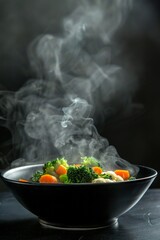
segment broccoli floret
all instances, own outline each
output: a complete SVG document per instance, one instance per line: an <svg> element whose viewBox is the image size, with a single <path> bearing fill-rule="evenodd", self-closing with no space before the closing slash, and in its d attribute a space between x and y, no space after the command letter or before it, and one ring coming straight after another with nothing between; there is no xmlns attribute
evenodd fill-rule
<svg viewBox="0 0 160 240"><path fill-rule="evenodd" d="M131 176L128 180L131 181L136 179L136 178Z"/></svg>
<svg viewBox="0 0 160 240"><path fill-rule="evenodd" d="M54 174L54 172L59 166L60 165L64 165L62 166L68 167L68 164L66 159L62 158L57 158L57 159L50 161L48 161L48 162L44 164L43 169L44 172L50 174Z"/></svg>
<svg viewBox="0 0 160 240"><path fill-rule="evenodd" d="M68 178L67 174L62 174L64 175L60 175L59 178L60 182L64 183L68 183Z"/></svg>
<svg viewBox="0 0 160 240"><path fill-rule="evenodd" d="M49 161L45 163L43 167L44 174L45 173L52 174L54 171L55 170L53 165L51 161Z"/></svg>
<svg viewBox="0 0 160 240"><path fill-rule="evenodd" d="M36 171L33 175L31 179L33 182L39 182L40 177L43 175L43 171L38 171L40 170Z"/></svg>
<svg viewBox="0 0 160 240"><path fill-rule="evenodd" d="M60 166L58 165L62 165L66 167L67 169L68 165L67 160L64 158L57 158L57 159L52 161L52 164L55 168L56 169Z"/></svg>
<svg viewBox="0 0 160 240"><path fill-rule="evenodd" d="M80 158L83 160L81 164L85 166L92 167L98 166L101 167L99 161L93 157L85 157L87 156Z"/></svg>
<svg viewBox="0 0 160 240"><path fill-rule="evenodd" d="M102 173L101 175L100 173L100 177L105 179L109 179L112 180L112 176L109 174Z"/></svg>
<svg viewBox="0 0 160 240"><path fill-rule="evenodd" d="M91 181L98 177L98 176L92 169L92 168L82 165L78 167L74 166L71 166L69 167L67 172L68 180L69 183L88 183L93 182Z"/></svg>

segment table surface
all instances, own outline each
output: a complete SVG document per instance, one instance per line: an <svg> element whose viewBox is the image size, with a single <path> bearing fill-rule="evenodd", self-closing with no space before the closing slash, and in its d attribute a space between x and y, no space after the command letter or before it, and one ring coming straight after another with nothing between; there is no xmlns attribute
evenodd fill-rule
<svg viewBox="0 0 160 240"><path fill-rule="evenodd" d="M156 240L160 240L160 189L149 189L142 198L130 211L119 218L118 225L111 228L107 228L102 230L90 231L66 231L50 229L43 228L39 223L37 217L32 214L27 210L20 205L12 194L11 192L0 192L0 239L5 240L13 239L16 240L36 240L51 240L49 239L61 240L120 240L124 239L129 240L148 240L152 239Z"/></svg>

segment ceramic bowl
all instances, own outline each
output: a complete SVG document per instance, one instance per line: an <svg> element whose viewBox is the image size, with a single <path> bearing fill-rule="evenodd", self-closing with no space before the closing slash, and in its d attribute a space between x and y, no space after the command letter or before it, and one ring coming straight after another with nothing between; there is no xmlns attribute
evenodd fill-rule
<svg viewBox="0 0 160 240"><path fill-rule="evenodd" d="M16 198L24 207L37 216L42 225L55 228L81 230L103 228L116 223L118 218L132 208L142 197L148 189L154 180L157 174L156 170L145 166L139 166L139 172L136 180L122 182L108 183L102 183L62 184L51 184L29 183L23 183L18 181L19 178L29 179L36 170L41 169L43 164L36 165L31 165L13 168L2 172L0 177L13 193Z"/></svg>

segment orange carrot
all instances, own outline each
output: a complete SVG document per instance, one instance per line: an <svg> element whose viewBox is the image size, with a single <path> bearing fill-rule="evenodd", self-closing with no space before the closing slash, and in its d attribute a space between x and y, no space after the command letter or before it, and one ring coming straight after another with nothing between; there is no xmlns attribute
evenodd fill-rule
<svg viewBox="0 0 160 240"><path fill-rule="evenodd" d="M118 169L114 171L117 175L121 176L124 180L128 180L130 177L130 172L128 170Z"/></svg>
<svg viewBox="0 0 160 240"><path fill-rule="evenodd" d="M75 167L80 167L82 165L80 164L74 164Z"/></svg>
<svg viewBox="0 0 160 240"><path fill-rule="evenodd" d="M21 177L19 180L20 182L24 182L25 184L25 182L29 182L29 181L25 179L21 179Z"/></svg>
<svg viewBox="0 0 160 240"><path fill-rule="evenodd" d="M39 180L40 183L57 183L58 182L56 177L49 174L45 174L41 176Z"/></svg>
<svg viewBox="0 0 160 240"><path fill-rule="evenodd" d="M102 168L97 166L93 167L92 166L93 171L97 174L100 175L102 172Z"/></svg>
<svg viewBox="0 0 160 240"><path fill-rule="evenodd" d="M61 165L58 165L60 166L56 169L56 173L59 175L62 175L67 173L67 168L65 166Z"/></svg>

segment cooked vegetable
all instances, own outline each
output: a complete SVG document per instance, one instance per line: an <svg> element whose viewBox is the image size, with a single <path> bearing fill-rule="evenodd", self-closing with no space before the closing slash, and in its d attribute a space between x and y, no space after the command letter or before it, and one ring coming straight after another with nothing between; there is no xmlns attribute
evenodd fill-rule
<svg viewBox="0 0 160 240"><path fill-rule="evenodd" d="M83 160L81 164L88 167L97 167L95 166L101 167L99 161L93 157L85 157L87 156L80 158Z"/></svg>
<svg viewBox="0 0 160 240"><path fill-rule="evenodd" d="M74 164L74 166L79 167L82 165L80 164Z"/></svg>
<svg viewBox="0 0 160 240"><path fill-rule="evenodd" d="M102 172L100 175L101 178L108 179L112 180L112 176L111 175L106 173L107 172Z"/></svg>
<svg viewBox="0 0 160 240"><path fill-rule="evenodd" d="M117 175L114 171L109 171L102 173L105 174L105 178L108 179L109 179L115 182L120 181L124 181L124 180L121 176Z"/></svg>
<svg viewBox="0 0 160 240"><path fill-rule="evenodd" d="M36 171L31 178L32 183L33 182L48 183L65 183L63 184L70 183L106 183L117 182L128 181L136 179L135 177L130 176L130 172L127 170L121 169L117 169L114 171L103 171L103 169L98 161L98 160L93 157L82 157L82 162L76 164L70 165L68 164L66 159L64 158L58 158L52 161L49 161L44 164L42 168L42 171ZM27 180L23 179L19 179L19 181L23 182L27 182Z"/></svg>
<svg viewBox="0 0 160 240"><path fill-rule="evenodd" d="M58 158L52 161L48 161L48 162L44 164L43 171L46 173L53 174L55 170L56 171L60 165L62 165L67 168L68 166L67 160L63 158Z"/></svg>
<svg viewBox="0 0 160 240"><path fill-rule="evenodd" d="M93 167L92 166L93 171L97 174L100 175L102 172L102 168L97 166Z"/></svg>
<svg viewBox="0 0 160 240"><path fill-rule="evenodd" d="M43 173L42 171L36 171L34 175L32 176L31 180L34 182L39 182L40 177L44 174Z"/></svg>
<svg viewBox="0 0 160 240"><path fill-rule="evenodd" d="M68 178L67 174L62 174L64 175L60 175L59 178L60 182L64 183L68 183Z"/></svg>
<svg viewBox="0 0 160 240"><path fill-rule="evenodd" d="M118 169L114 171L116 175L121 176L124 180L128 180L130 177L130 172L128 170Z"/></svg>
<svg viewBox="0 0 160 240"><path fill-rule="evenodd" d="M67 172L68 180L69 183L89 183L91 182L99 176L92 170L92 168L82 165L78 167L75 166L71 166L69 167Z"/></svg>
<svg viewBox="0 0 160 240"><path fill-rule="evenodd" d="M49 174L45 174L41 176L39 180L40 183L57 183L58 181L56 177Z"/></svg>
<svg viewBox="0 0 160 240"><path fill-rule="evenodd" d="M137 178L133 177L131 177L130 176L129 181L135 180Z"/></svg>
<svg viewBox="0 0 160 240"><path fill-rule="evenodd" d="M30 182L28 180L20 178L19 181L21 182L25 182L23 183Z"/></svg>
<svg viewBox="0 0 160 240"><path fill-rule="evenodd" d="M67 173L67 168L65 166L61 165L59 165L55 172L59 175L63 175Z"/></svg>
<svg viewBox="0 0 160 240"><path fill-rule="evenodd" d="M109 183L113 182L113 181L109 179L105 179L101 177L98 178L93 180L92 183Z"/></svg>

